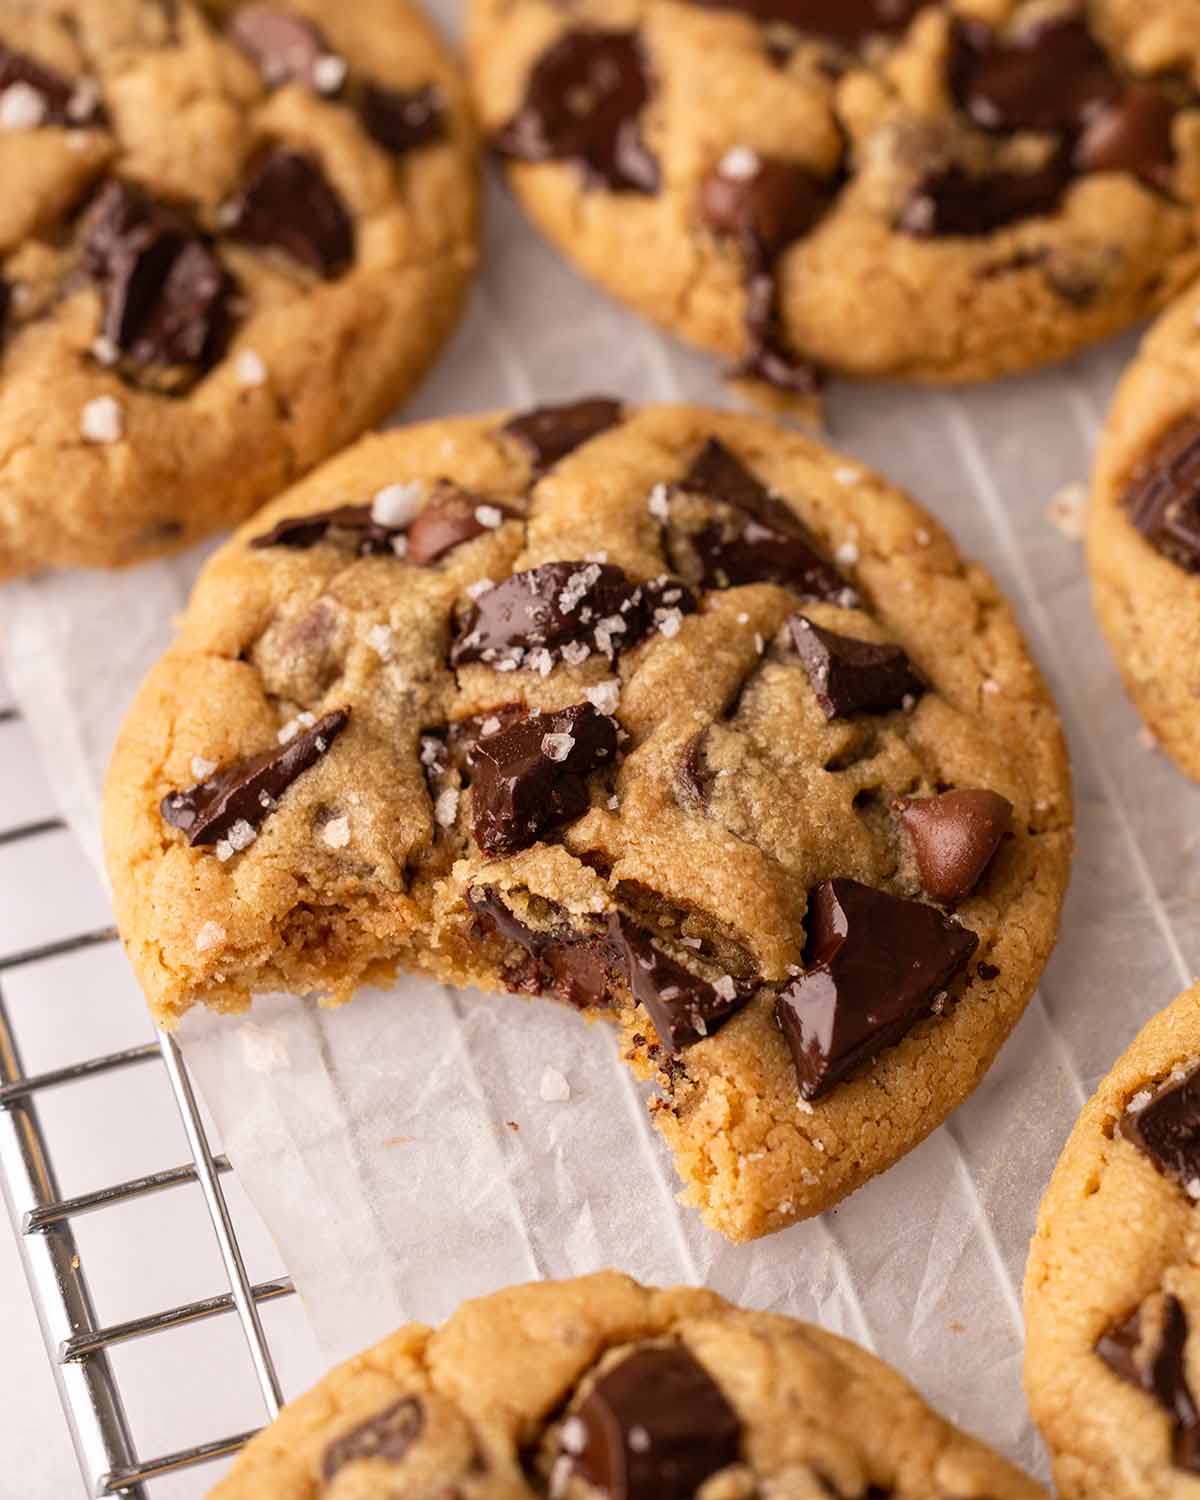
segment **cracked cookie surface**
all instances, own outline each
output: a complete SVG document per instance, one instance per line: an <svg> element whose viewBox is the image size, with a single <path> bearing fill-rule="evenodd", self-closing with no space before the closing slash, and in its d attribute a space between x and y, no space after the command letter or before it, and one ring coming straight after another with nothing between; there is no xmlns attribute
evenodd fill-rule
<svg viewBox="0 0 1200 1500"><path fill-rule="evenodd" d="M0 0L0 486L0 577L50 566L115 566L176 549L242 517L389 413L420 378L456 321L476 257L476 144L456 67L422 15L405 0L280 0L279 4L138 0Z"/></svg>
<svg viewBox="0 0 1200 1500"><path fill-rule="evenodd" d="M1071 1133L1041 1205L1025 1280L1026 1386L1032 1411L1052 1454L1057 1491L1065 1500L1182 1500L1200 1494L1200 1351L1194 1331L1200 1322L1200 1207L1200 986L1193 986L1145 1026L1099 1087Z"/></svg>
<svg viewBox="0 0 1200 1500"><path fill-rule="evenodd" d="M707 1290L646 1288L613 1271L575 1279L512 1287L464 1304L438 1329L411 1324L333 1371L251 1442L211 1500L345 1500L364 1495L421 1500L702 1500L1039 1500L1041 1487L936 1414L898 1374L864 1349L788 1317L742 1310Z"/></svg>
<svg viewBox="0 0 1200 1500"><path fill-rule="evenodd" d="M927 514L876 475L767 421L683 406L637 409L596 401L536 413L440 421L366 439L271 505L216 556L199 580L174 645L143 686L119 738L105 793L105 839L121 934L156 1018L169 1025L197 1001L235 1012L261 992L323 993L335 1002L399 967L424 969L457 984L554 996L616 1025L630 1066L662 1087L652 1107L695 1204L729 1237L745 1240L825 1209L912 1148L972 1091L1024 1007L1054 940L1071 850L1069 777L1058 720L1005 601Z"/></svg>
<svg viewBox="0 0 1200 1500"><path fill-rule="evenodd" d="M1156 739L1188 775L1200 779L1200 532L1200 288L1180 296L1151 329L1121 383L1108 416L1094 465L1087 544L1094 606L1129 693Z"/></svg>
<svg viewBox="0 0 1200 1500"><path fill-rule="evenodd" d="M580 267L618 297L680 336L731 359L760 392L809 393L821 372L940 381L980 379L1041 365L1109 334L1157 307L1200 266L1196 217L1200 202L1200 30L1192 0L1090 0L673 0L579 0L567 10L550 0L473 0L469 41L471 76L483 128L505 159L513 189L543 231Z"/></svg>

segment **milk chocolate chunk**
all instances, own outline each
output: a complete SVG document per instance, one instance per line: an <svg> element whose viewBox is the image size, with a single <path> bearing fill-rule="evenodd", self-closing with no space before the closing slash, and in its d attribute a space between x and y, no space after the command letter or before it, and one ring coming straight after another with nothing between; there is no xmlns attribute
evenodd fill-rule
<svg viewBox="0 0 1200 1500"><path fill-rule="evenodd" d="M530 162L569 161L576 163L592 183L613 192L657 193L660 183L660 166L641 136L641 116L652 94L648 62L636 31L574 29L565 33L538 59L529 77L525 96L515 115L496 133L492 143L502 155Z"/></svg>
<svg viewBox="0 0 1200 1500"><path fill-rule="evenodd" d="M803 596L852 606L858 599L834 567L820 556L809 531L785 502L771 492L717 439L710 438L680 483L680 489L727 505L736 513L732 521L717 520L689 538L700 561L705 587L726 587L757 582L773 582L793 589Z"/></svg>
<svg viewBox="0 0 1200 1500"><path fill-rule="evenodd" d="M106 118L95 83L89 80L74 81L31 57L0 42L0 95L15 86L32 92L40 102L40 118L33 122L37 125L66 127L88 127L104 124Z"/></svg>
<svg viewBox="0 0 1200 1500"><path fill-rule="evenodd" d="M1013 805L999 794L983 789L962 789L920 799L900 799L893 805L912 841L922 887L932 899L946 905L955 905L975 887L991 860L1010 824Z"/></svg>
<svg viewBox="0 0 1200 1500"><path fill-rule="evenodd" d="M135 372L160 367L190 370L193 377L210 369L223 353L230 326L229 303L234 283L217 258L211 242L184 211L154 202L140 188L114 179L101 190L85 219L82 264L99 290L103 303L101 338Z"/></svg>
<svg viewBox="0 0 1200 1500"><path fill-rule="evenodd" d="M692 0L696 4L711 8L736 10L764 24L781 24L803 34L824 38L846 49L857 49L873 37L897 36L906 30L916 14L932 0Z"/></svg>
<svg viewBox="0 0 1200 1500"><path fill-rule="evenodd" d="M422 1433L424 1426L424 1413L420 1400L405 1396L328 1446L321 1461L321 1477L327 1484L343 1468L351 1463L372 1460L399 1463Z"/></svg>
<svg viewBox="0 0 1200 1500"><path fill-rule="evenodd" d="M1121 500L1134 527L1162 554L1187 572L1200 572L1200 414L1180 418L1166 433L1144 464L1135 470Z"/></svg>
<svg viewBox="0 0 1200 1500"><path fill-rule="evenodd" d="M478 598L449 654L452 667L481 661L504 671L546 663L537 653L546 652L550 662L568 656L582 661L592 651L612 657L642 641L648 633L696 607L693 596L682 584L666 577L635 585L615 564L560 561L515 574Z"/></svg>
<svg viewBox="0 0 1200 1500"><path fill-rule="evenodd" d="M810 895L804 972L779 992L775 1013L793 1057L802 1098L811 1099L826 1092L858 1066L900 1040L920 1018L928 1014L978 946L978 936L924 903L903 900L844 877L820 883Z"/></svg>
<svg viewBox="0 0 1200 1500"><path fill-rule="evenodd" d="M355 229L348 210L315 156L277 144L262 151L252 164L242 189L229 206L229 233L240 240L281 250L307 270L329 279L347 268L355 254Z"/></svg>
<svg viewBox="0 0 1200 1500"><path fill-rule="evenodd" d="M792 641L811 683L819 705L827 720L861 712L887 712L904 706L906 699L917 699L926 689L900 645L879 644L841 635L814 623L803 615L794 615L787 621Z"/></svg>
<svg viewBox="0 0 1200 1500"><path fill-rule="evenodd" d="M345 65L335 53L316 24L295 12L265 4L250 4L237 9L228 24L228 36L255 63L267 84L274 87L297 81L318 93L337 94L345 78Z"/></svg>
<svg viewBox="0 0 1200 1500"><path fill-rule="evenodd" d="M1172 1430L1172 1460L1175 1467L1188 1472L1200 1473L1200 1415L1187 1378L1186 1347L1189 1329L1185 1309L1176 1297L1168 1293L1162 1298L1161 1323L1156 1338L1147 1338L1142 1308L1136 1309L1127 1319L1106 1331L1096 1343L1096 1353L1116 1375L1150 1394L1170 1419Z"/></svg>
<svg viewBox="0 0 1200 1500"><path fill-rule="evenodd" d="M691 1500L709 1477L740 1461L741 1424L735 1411L705 1369L680 1345L637 1348L599 1378L574 1419L579 1428L565 1447L575 1472L609 1500Z"/></svg>
<svg viewBox="0 0 1200 1500"><path fill-rule="evenodd" d="M589 806L587 775L615 758L617 743L616 722L586 703L553 714L531 713L495 733L482 737L471 752L473 830L477 843L490 855L510 854L534 844L547 830L577 819Z"/></svg>
<svg viewBox="0 0 1200 1500"><path fill-rule="evenodd" d="M539 407L510 419L501 430L519 442L527 451L534 474L540 476L584 443L617 425L622 418L622 403L610 398L592 397L565 404Z"/></svg>
<svg viewBox="0 0 1200 1500"><path fill-rule="evenodd" d="M1200 1068L1181 1081L1167 1083L1140 1109L1127 1108L1120 1121L1121 1134L1147 1156L1161 1172L1186 1186L1200 1179Z"/></svg>
<svg viewBox="0 0 1200 1500"><path fill-rule="evenodd" d="M349 721L349 709L339 709L326 714L286 742L244 761L220 767L212 776L180 791L169 793L159 807L164 821L183 832L191 846L213 845L228 835L235 824L244 823L256 831L290 786L322 757Z"/></svg>
<svg viewBox="0 0 1200 1500"><path fill-rule="evenodd" d="M972 236L985 235L1012 223L1054 212L1072 176L1070 154L1065 148L1055 152L1043 167L1027 172L999 171L976 174L956 165L929 174L918 183L897 220L897 229L917 237Z"/></svg>
<svg viewBox="0 0 1200 1500"><path fill-rule="evenodd" d="M442 97L439 90L429 85L409 90L388 89L376 84L368 84L363 90L360 107L360 114L368 134L380 145L393 154L400 155L416 148L444 138L446 130Z"/></svg>
<svg viewBox="0 0 1200 1500"><path fill-rule="evenodd" d="M1178 108L1163 90L1150 83L1130 86L1116 101L1101 108L1092 116L1077 143L1074 158L1078 170L1090 172L1129 172L1160 191L1169 191L1172 185L1175 163L1173 127Z"/></svg>
<svg viewBox="0 0 1200 1500"><path fill-rule="evenodd" d="M1068 133L1081 129L1098 111L1118 100L1123 86L1081 14L1049 19L1011 34L999 33L980 23L960 22L954 26L949 69L950 88L959 105L975 124L986 130Z"/></svg>
<svg viewBox="0 0 1200 1500"><path fill-rule="evenodd" d="M623 917L615 918L611 927L633 998L645 1008L664 1046L673 1056L712 1033L747 1003L748 993L737 987L729 975L716 986L674 961L657 947L648 931Z"/></svg>

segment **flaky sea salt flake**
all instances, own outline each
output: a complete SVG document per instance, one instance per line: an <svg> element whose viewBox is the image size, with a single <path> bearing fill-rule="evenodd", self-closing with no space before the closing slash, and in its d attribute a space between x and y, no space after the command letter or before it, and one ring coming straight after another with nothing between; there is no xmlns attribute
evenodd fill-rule
<svg viewBox="0 0 1200 1500"><path fill-rule="evenodd" d="M547 1102L565 1102L571 1098L571 1091L569 1082L563 1073L554 1067L546 1066L541 1077L539 1088L540 1097Z"/></svg>

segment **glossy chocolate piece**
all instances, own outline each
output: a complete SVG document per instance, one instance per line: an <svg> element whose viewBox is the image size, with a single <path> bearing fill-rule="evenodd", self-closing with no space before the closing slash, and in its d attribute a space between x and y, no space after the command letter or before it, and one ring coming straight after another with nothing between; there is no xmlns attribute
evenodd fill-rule
<svg viewBox="0 0 1200 1500"><path fill-rule="evenodd" d="M665 1049L673 1055L711 1034L746 1004L749 994L728 983L729 993L721 993L715 986L674 961L656 946L649 932L621 916L614 924L613 933L621 954L626 978L634 999L645 1008Z"/></svg>
<svg viewBox="0 0 1200 1500"><path fill-rule="evenodd" d="M998 171L975 175L956 165L930 174L919 182L897 219L897 229L917 237L980 236L1014 223L1055 212L1072 175L1069 151L1057 151L1042 168L1028 172Z"/></svg>
<svg viewBox="0 0 1200 1500"><path fill-rule="evenodd" d="M651 97L651 80L646 56L637 32L573 29L560 36L536 62L528 79L525 96L515 115L494 135L493 144L502 155L527 162L570 161L578 165L591 183L608 191L653 194L660 188L660 166L641 136L641 115Z"/></svg>
<svg viewBox="0 0 1200 1500"><path fill-rule="evenodd" d="M1185 414L1166 433L1146 460L1134 473L1121 499L1133 525L1155 549L1187 572L1200 572L1200 417Z"/></svg>
<svg viewBox="0 0 1200 1500"><path fill-rule="evenodd" d="M1162 1301L1161 1324L1156 1340L1150 1345L1144 1335L1142 1309L1136 1309L1127 1319L1106 1331L1095 1345L1096 1353L1115 1374L1151 1395L1172 1422L1172 1462L1177 1469L1200 1474L1200 1415L1187 1378L1186 1349L1189 1329L1185 1310L1175 1295L1165 1294Z"/></svg>
<svg viewBox="0 0 1200 1500"><path fill-rule="evenodd" d="M423 1408L418 1398L405 1396L327 1447L321 1461L321 1478L328 1484L341 1469L352 1463L369 1461L399 1463L422 1433L425 1422Z"/></svg>
<svg viewBox="0 0 1200 1500"><path fill-rule="evenodd" d="M445 138L446 124L441 91L431 85L408 90L388 89L369 83L363 90L360 106L360 114L365 128L372 139L395 156Z"/></svg>
<svg viewBox="0 0 1200 1500"><path fill-rule="evenodd" d="M811 683L819 705L827 720L864 712L886 712L906 706L904 700L916 700L926 689L900 645L878 644L838 634L814 623L802 614L789 617L788 626L792 641Z"/></svg>
<svg viewBox="0 0 1200 1500"><path fill-rule="evenodd" d="M1077 169L1089 172L1128 172L1159 191L1170 191L1174 179L1175 159L1173 128L1178 109L1163 90L1150 83L1130 86L1116 102L1100 110L1093 116L1077 142L1074 159Z"/></svg>
<svg viewBox="0 0 1200 1500"><path fill-rule="evenodd" d="M638 1347L599 1377L574 1418L582 1432L568 1450L573 1470L607 1500L691 1500L708 1478L740 1461L741 1427L738 1416L712 1378L681 1344Z"/></svg>
<svg viewBox="0 0 1200 1500"><path fill-rule="evenodd" d="M960 789L921 799L900 799L893 805L911 839L922 887L932 899L945 905L954 905L972 891L986 870L1011 822L1012 805L1006 798L985 789Z"/></svg>
<svg viewBox="0 0 1200 1500"><path fill-rule="evenodd" d="M729 153L705 176L700 188L699 215L702 223L714 233L734 238L757 268L771 264L784 248L809 232L827 208L830 198L830 184L799 164L782 158L761 156L747 152L747 165L753 161L753 170L732 172L729 163L736 153Z"/></svg>
<svg viewBox="0 0 1200 1500"><path fill-rule="evenodd" d="M251 164L244 186L229 206L229 233L234 237L256 245L278 249L312 273L325 278L333 278L350 266L355 254L355 231L353 221L340 195L330 183L319 160L315 156L279 144L265 149Z"/></svg>
<svg viewBox="0 0 1200 1500"><path fill-rule="evenodd" d="M973 123L987 131L1069 133L1079 130L1100 110L1114 103L1122 93L1121 83L1082 15L1051 18L1012 34L998 33L983 24L961 21L954 27L949 68L950 91Z"/></svg>
<svg viewBox="0 0 1200 1500"><path fill-rule="evenodd" d="M244 822L257 831L289 787L324 755L349 721L349 709L339 709L326 714L287 742L241 762L225 765L201 782L165 796L159 809L165 822L183 832L191 846L209 846L226 837L235 823Z"/></svg>
<svg viewBox="0 0 1200 1500"><path fill-rule="evenodd" d="M1120 1132L1152 1161L1160 1172L1186 1186L1200 1181L1200 1068L1179 1082L1170 1081L1158 1090L1145 1106L1137 1110L1126 1109L1120 1120Z"/></svg>
<svg viewBox="0 0 1200 1500"><path fill-rule="evenodd" d="M931 1008L975 952L978 936L924 903L903 900L844 877L820 883L810 894L804 972L779 992L775 1014L793 1055L801 1097L812 1100L828 1091L851 1071L901 1039Z"/></svg>
<svg viewBox="0 0 1200 1500"><path fill-rule="evenodd" d="M551 993L560 1001L580 1010L608 1008L612 1002L612 979L624 977L620 956L606 925L587 931L574 926L564 910L548 928L535 929L520 921L492 886L475 886L467 894L466 901L482 930L519 945L530 956L527 964L509 967L503 975L510 989L520 993L538 994Z"/></svg>
<svg viewBox="0 0 1200 1500"><path fill-rule="evenodd" d="M532 471L539 477L584 443L617 425L623 416L621 403L611 398L591 397L564 404L538 407L511 418L500 431L519 442L529 455Z"/></svg>
<svg viewBox="0 0 1200 1500"><path fill-rule="evenodd" d="M296 550L308 549L329 538L331 533L344 533L351 539L359 555L392 553L392 540L403 533L404 528L386 526L374 521L370 505L345 505L297 517L285 517L250 542L251 548L262 549L281 546Z"/></svg>
<svg viewBox="0 0 1200 1500"><path fill-rule="evenodd" d="M586 777L593 771L614 760L617 746L616 722L589 704L580 704L552 714L532 713L480 739L470 753L473 829L476 841L488 855L507 855L528 847L550 829L574 820L587 810L590 801Z"/></svg>

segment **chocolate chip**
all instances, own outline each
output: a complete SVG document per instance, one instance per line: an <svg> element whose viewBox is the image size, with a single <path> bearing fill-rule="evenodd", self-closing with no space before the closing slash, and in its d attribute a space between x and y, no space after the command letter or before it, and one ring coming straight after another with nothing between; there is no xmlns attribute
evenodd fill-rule
<svg viewBox="0 0 1200 1500"><path fill-rule="evenodd" d="M617 743L616 722L586 703L552 714L532 713L503 729L480 739L471 753L473 830L477 843L490 855L510 854L533 844L549 829L577 819L590 806L586 776L615 757Z"/></svg>
<svg viewBox="0 0 1200 1500"><path fill-rule="evenodd" d="M1096 112L1080 136L1075 151L1075 163L1080 170L1091 172L1129 172L1156 189L1168 192L1172 185L1175 162L1173 126L1178 109L1161 89L1148 83L1129 87L1120 98Z"/></svg>
<svg viewBox="0 0 1200 1500"><path fill-rule="evenodd" d="M949 69L950 88L957 102L975 124L986 130L1070 133L1082 128L1099 110L1116 102L1123 87L1082 16L1072 15L1050 19L1005 36L980 23L959 21L953 29Z"/></svg>
<svg viewBox="0 0 1200 1500"><path fill-rule="evenodd" d="M983 235L1024 219L1053 213L1072 175L1069 151L1065 147L1056 152L1042 168L1028 172L995 171L976 175L956 165L929 174L918 183L901 211L896 228L916 237Z"/></svg>
<svg viewBox="0 0 1200 1500"><path fill-rule="evenodd" d="M387 89L370 83L363 89L360 111L364 126L373 140L397 156L445 137L446 129L441 91L434 87L426 86L408 90Z"/></svg>
<svg viewBox="0 0 1200 1500"><path fill-rule="evenodd" d="M1188 572L1200 572L1200 417L1188 415L1178 420L1158 443L1148 459L1135 472L1121 499L1133 525L1157 551Z"/></svg>
<svg viewBox="0 0 1200 1500"><path fill-rule="evenodd" d="M681 1345L639 1347L599 1377L572 1422L577 1423L578 1441L563 1442L574 1472L608 1500L690 1500L710 1476L740 1461L740 1419L709 1374Z"/></svg>
<svg viewBox="0 0 1200 1500"><path fill-rule="evenodd" d="M229 301L235 285L217 257L210 241L184 211L153 202L141 189L121 181L110 181L98 195L85 221L82 257L84 267L98 287L103 301L101 337L138 372L157 367L174 368L194 376L210 369L223 354L230 328Z"/></svg>
<svg viewBox="0 0 1200 1500"><path fill-rule="evenodd" d="M496 513L502 519L511 518L512 511L485 498L462 489L445 479L435 482L425 506L411 522L396 526L375 520L371 505L346 505L303 516L283 518L264 533L252 539L250 546L257 549L279 546L304 550L327 540L343 540L352 544L359 555L397 555L395 544L397 537L407 538L401 554L415 565L429 565L457 546L495 528L479 518L480 511Z"/></svg>
<svg viewBox="0 0 1200 1500"><path fill-rule="evenodd" d="M664 578L634 585L620 568L610 564L562 561L549 563L511 576L482 595L471 609L449 654L452 667L482 661L502 670L533 667L567 657L581 660L593 650L613 658L642 641L651 630L677 625L680 615L696 607L691 592L675 580Z"/></svg>
<svg viewBox="0 0 1200 1500"><path fill-rule="evenodd" d="M227 30L231 39L255 64L269 86L274 87L297 81L320 94L337 94L344 80L345 69L316 24L301 15L265 4L243 5L229 21Z"/></svg>
<svg viewBox="0 0 1200 1500"><path fill-rule="evenodd" d="M327 539L330 533L345 533L352 541L359 555L382 554L392 551L392 539L403 533L403 528L382 525L373 520L371 507L367 505L346 505L299 517L283 518L267 531L252 539L249 546L258 549L282 546L298 550L308 549Z"/></svg>
<svg viewBox="0 0 1200 1500"><path fill-rule="evenodd" d="M645 1008L664 1046L674 1055L712 1033L746 1004L750 994L736 986L729 976L719 988L677 963L657 947L648 931L619 916L613 922L613 938L619 947L626 976L633 998Z"/></svg>
<svg viewBox="0 0 1200 1500"><path fill-rule="evenodd" d="M29 56L0 43L0 95L16 85L34 91L41 103L41 117L37 124L62 127L88 127L105 124L106 118L97 87L88 81L76 82Z"/></svg>
<svg viewBox="0 0 1200 1500"><path fill-rule="evenodd" d="M982 960L977 966L976 971L979 978L985 982L989 982L998 977L1001 972L1000 967Z"/></svg>
<svg viewBox="0 0 1200 1500"><path fill-rule="evenodd" d="M770 264L785 247L807 234L827 208L830 196L829 183L795 161L760 155L744 150L726 154L705 177L700 188L699 211L701 222L716 234L734 237L756 268Z"/></svg>
<svg viewBox="0 0 1200 1500"><path fill-rule="evenodd" d="M500 431L520 442L528 453L534 474L539 477L580 446L618 424L623 414L621 403L610 398L592 397L565 404L539 407L510 419Z"/></svg>
<svg viewBox="0 0 1200 1500"><path fill-rule="evenodd" d="M1127 1108L1120 1121L1121 1134L1146 1155L1162 1173L1189 1187L1200 1179L1200 1068L1180 1082L1170 1082L1160 1089L1145 1106L1137 1110Z"/></svg>
<svg viewBox="0 0 1200 1500"><path fill-rule="evenodd" d="M875 36L894 36L905 32L913 17L932 0L692 0L696 4L711 8L737 10L764 24L782 24L802 34L824 38L848 49L856 49Z"/></svg>
<svg viewBox="0 0 1200 1500"><path fill-rule="evenodd" d="M640 118L652 92L648 63L637 32L575 29L565 33L536 61L528 81L525 96L515 115L494 135L493 146L505 156L531 162L574 161L594 184L614 192L656 193L660 185L659 164L642 139Z"/></svg>
<svg viewBox="0 0 1200 1500"><path fill-rule="evenodd" d="M790 635L814 690L819 706L827 719L846 717L858 712L885 712L904 706L906 699L916 699L926 690L903 649L896 644L879 644L841 635L820 626L801 614L788 618Z"/></svg>
<svg viewBox="0 0 1200 1500"><path fill-rule="evenodd" d="M321 1465L321 1478L327 1483L343 1468L351 1463L372 1460L400 1463L424 1429L424 1413L420 1401L414 1397L405 1397L397 1401L328 1446L325 1450Z"/></svg>
<svg viewBox="0 0 1200 1500"><path fill-rule="evenodd" d="M922 887L932 899L946 905L955 905L975 887L1011 824L1012 804L999 794L983 789L962 789L920 799L900 799L892 804L912 841Z"/></svg>
<svg viewBox="0 0 1200 1500"><path fill-rule="evenodd" d="M757 582L773 582L792 589L805 597L839 603L848 608L858 603L857 596L832 565L818 555L811 534L787 504L769 490L718 439L710 438L680 483L680 489L729 506L736 514L731 522L717 521L687 537L700 562L705 587L726 587Z"/></svg>
<svg viewBox="0 0 1200 1500"><path fill-rule="evenodd" d="M212 776L183 790L169 793L159 807L164 821L185 833L190 846L212 845L224 838L237 823L244 822L256 831L289 787L321 758L349 721L349 709L339 709L326 714L285 743L241 762L221 767Z"/></svg>
<svg viewBox="0 0 1200 1500"><path fill-rule="evenodd" d="M278 144L262 151L251 165L245 183L229 207L229 232L235 237L253 244L278 248L307 269L324 277L335 277L353 261L355 253L355 227L341 197L331 185L316 157Z"/></svg>
<svg viewBox="0 0 1200 1500"><path fill-rule="evenodd" d="M804 973L779 992L775 1013L792 1053L802 1098L812 1099L828 1091L856 1067L900 1040L933 1006L979 945L977 935L924 903L900 899L843 877L819 884L810 894Z"/></svg>
<svg viewBox="0 0 1200 1500"><path fill-rule="evenodd" d="M1118 1377L1135 1385L1153 1397L1172 1422L1172 1465L1187 1472L1200 1473L1200 1414L1188 1383L1186 1353L1188 1325L1185 1309L1176 1297L1167 1293L1162 1298L1161 1324L1156 1341L1146 1340L1141 1309L1136 1309L1126 1320L1106 1331L1095 1345L1096 1353Z"/></svg>

